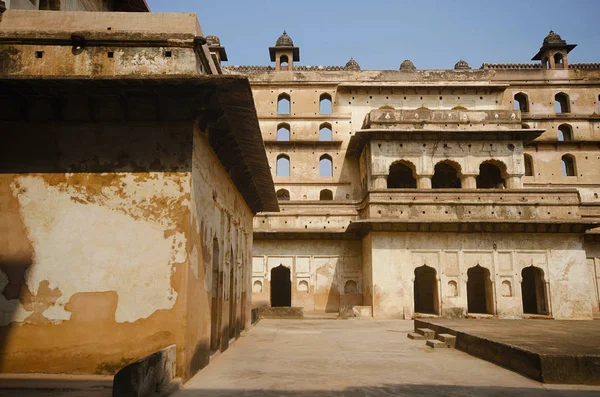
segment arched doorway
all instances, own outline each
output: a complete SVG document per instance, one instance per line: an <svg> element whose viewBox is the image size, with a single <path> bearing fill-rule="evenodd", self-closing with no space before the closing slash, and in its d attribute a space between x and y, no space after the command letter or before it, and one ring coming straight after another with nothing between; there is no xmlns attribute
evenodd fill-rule
<svg viewBox="0 0 600 397"><path fill-rule="evenodd" d="M489 270L478 265L477 266L470 268L467 273L468 278L467 285L468 312L470 313L493 314L492 288Z"/></svg>
<svg viewBox="0 0 600 397"><path fill-rule="evenodd" d="M237 308L236 301L237 290L236 267L236 262L233 251L231 248L230 253L230 258L231 262L230 264L229 287L229 337L232 338L235 336L236 332Z"/></svg>
<svg viewBox="0 0 600 397"><path fill-rule="evenodd" d="M414 313L439 314L438 299L438 289L436 275L436 270L428 266L424 265L415 269L414 292Z"/></svg>
<svg viewBox="0 0 600 397"><path fill-rule="evenodd" d="M212 284L211 293L212 297L211 308L211 350L216 350L219 348L220 338L220 332L219 334L221 319L221 303L223 276L219 266L220 260L220 256L219 243L216 237L213 241L212 260Z"/></svg>
<svg viewBox="0 0 600 397"><path fill-rule="evenodd" d="M545 283L543 279L543 271L539 268L532 266L522 269L522 281L521 285L523 306L523 312L527 314L533 314L544 315L548 314L546 298L546 292Z"/></svg>
<svg viewBox="0 0 600 397"><path fill-rule="evenodd" d="M291 307L291 283L290 270L282 265L279 265L271 270L271 280L270 284L271 288L271 307Z"/></svg>
<svg viewBox="0 0 600 397"><path fill-rule="evenodd" d="M434 168L434 174L432 178L432 188L461 188L460 171L460 166L456 164L449 161L443 161L436 164Z"/></svg>

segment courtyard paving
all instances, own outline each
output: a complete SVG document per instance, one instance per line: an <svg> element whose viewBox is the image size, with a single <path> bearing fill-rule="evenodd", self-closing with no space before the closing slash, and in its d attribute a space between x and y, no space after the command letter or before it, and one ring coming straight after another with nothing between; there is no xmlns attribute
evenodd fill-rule
<svg viewBox="0 0 600 397"><path fill-rule="evenodd" d="M238 340L230 349L214 359L208 367L201 371L176 393L174 397L227 396L417 396L600 396L600 387L584 386L549 385L540 383L457 350L426 348L424 341L412 341L405 336L414 329L411 321L345 320L262 320Z"/></svg>

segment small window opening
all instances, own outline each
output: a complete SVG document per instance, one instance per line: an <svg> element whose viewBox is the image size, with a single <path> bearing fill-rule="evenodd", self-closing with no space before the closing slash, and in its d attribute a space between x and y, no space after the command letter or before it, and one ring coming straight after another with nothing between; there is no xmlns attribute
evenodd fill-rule
<svg viewBox="0 0 600 397"><path fill-rule="evenodd" d="M564 64L563 55L559 53L558 53L554 55L554 64L555 68L561 69L564 68Z"/></svg>
<svg viewBox="0 0 600 397"><path fill-rule="evenodd" d="M165 57L169 58L172 57L172 51L165 51Z"/></svg>
<svg viewBox="0 0 600 397"><path fill-rule="evenodd" d="M570 112L569 99L568 95L564 93L559 93L555 95L555 110L557 114L568 113Z"/></svg>
<svg viewBox="0 0 600 397"><path fill-rule="evenodd" d="M283 123L278 125L277 134L277 141L290 141L290 128L289 124L285 123Z"/></svg>
<svg viewBox="0 0 600 397"><path fill-rule="evenodd" d="M332 102L331 97L330 95L325 93L326 94L321 94L319 101L319 104L320 114L331 114L332 112Z"/></svg>
<svg viewBox="0 0 600 397"><path fill-rule="evenodd" d="M286 94L281 94L278 96L277 109L277 113L281 115L289 115L290 113L290 104L291 104L290 100L290 96Z"/></svg>
<svg viewBox="0 0 600 397"><path fill-rule="evenodd" d="M576 176L576 166L574 157L570 155L565 155L561 157L562 167L562 172L563 176Z"/></svg>
<svg viewBox="0 0 600 397"><path fill-rule="evenodd" d="M285 70L285 71L289 70L289 59L287 55L282 55L280 58L280 70Z"/></svg>
<svg viewBox="0 0 600 397"><path fill-rule="evenodd" d="M320 125L319 136L319 141L332 141L332 129L330 124L328 123L324 123Z"/></svg>
<svg viewBox="0 0 600 397"><path fill-rule="evenodd" d="M517 93L514 97L514 106L515 110L519 110L524 113L529 112L527 95L523 93Z"/></svg>
<svg viewBox="0 0 600 397"><path fill-rule="evenodd" d="M284 189L280 189L278 190L277 191L277 199L280 201L289 201L290 199L290 194L288 190Z"/></svg>
<svg viewBox="0 0 600 397"><path fill-rule="evenodd" d="M114 52L110 51L107 53L108 57L109 58L114 58Z"/></svg>
<svg viewBox="0 0 600 397"><path fill-rule="evenodd" d="M396 162L390 166L389 173L387 180L387 188L416 188L417 186L414 169L414 165L412 163L404 162Z"/></svg>
<svg viewBox="0 0 600 397"><path fill-rule="evenodd" d="M320 191L319 200L324 201L333 200L333 194L331 190L327 189L324 189Z"/></svg>
<svg viewBox="0 0 600 397"><path fill-rule="evenodd" d="M331 156L330 156L326 154L322 156L321 156L319 160L319 175L322 177L332 177L333 175L333 164Z"/></svg>
<svg viewBox="0 0 600 397"><path fill-rule="evenodd" d="M524 156L525 176L534 176L533 161L532 157L528 154L525 154Z"/></svg>
<svg viewBox="0 0 600 397"><path fill-rule="evenodd" d="M561 141L571 141L573 140L573 136L572 127L568 124L563 124L558 127L558 140Z"/></svg>
<svg viewBox="0 0 600 397"><path fill-rule="evenodd" d="M432 178L432 188L461 188L461 181L459 177L460 170L460 166L452 164L448 161L444 161L437 164L434 168L434 174Z"/></svg>
<svg viewBox="0 0 600 397"><path fill-rule="evenodd" d="M42 51L35 51L35 58L39 59L43 58L43 56L44 52Z"/></svg>
<svg viewBox="0 0 600 397"><path fill-rule="evenodd" d="M285 176L289 177L290 175L290 160L288 156L283 154L282 154L277 157L276 170L276 176Z"/></svg>

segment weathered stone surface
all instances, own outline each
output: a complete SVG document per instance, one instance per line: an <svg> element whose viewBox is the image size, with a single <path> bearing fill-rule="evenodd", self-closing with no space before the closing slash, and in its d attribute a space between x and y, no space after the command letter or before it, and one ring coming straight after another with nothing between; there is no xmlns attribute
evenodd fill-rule
<svg viewBox="0 0 600 397"><path fill-rule="evenodd" d="M122 369L115 375L113 385L113 397L143 397L150 396L154 393L163 391L175 376L176 370L176 346L172 345L140 360L128 365Z"/></svg>
<svg viewBox="0 0 600 397"><path fill-rule="evenodd" d="M302 307L260 307L259 310L259 317L262 319L299 319L304 317Z"/></svg>

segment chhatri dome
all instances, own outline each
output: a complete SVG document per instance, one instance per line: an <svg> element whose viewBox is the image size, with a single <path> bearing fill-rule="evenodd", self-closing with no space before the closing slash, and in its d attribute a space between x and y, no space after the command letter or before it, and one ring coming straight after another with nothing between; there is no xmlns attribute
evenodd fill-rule
<svg viewBox="0 0 600 397"><path fill-rule="evenodd" d="M399 69L402 70L416 70L416 68L412 61L405 59L401 64Z"/></svg>
<svg viewBox="0 0 600 397"><path fill-rule="evenodd" d="M461 59L455 64L454 69L457 70L471 69L468 63L465 61Z"/></svg>
<svg viewBox="0 0 600 397"><path fill-rule="evenodd" d="M294 45L292 40L290 36L288 36L287 32L284 30L283 34L277 39L275 47L294 47Z"/></svg>
<svg viewBox="0 0 600 397"><path fill-rule="evenodd" d="M345 66L347 70L360 70L360 67L356 60L355 61L352 57L346 64Z"/></svg>

